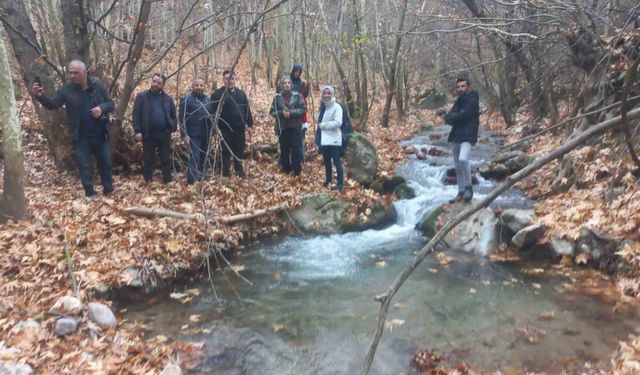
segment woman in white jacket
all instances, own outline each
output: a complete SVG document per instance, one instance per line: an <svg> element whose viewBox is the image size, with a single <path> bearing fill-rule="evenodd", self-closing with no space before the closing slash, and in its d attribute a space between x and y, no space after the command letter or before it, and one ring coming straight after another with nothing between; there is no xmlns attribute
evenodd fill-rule
<svg viewBox="0 0 640 375"><path fill-rule="evenodd" d="M342 191L343 187L344 174L340 159L342 140L341 128L343 115L341 106L336 102L335 95L335 89L328 85L323 88L322 95L322 104L317 121L320 132L320 143L326 175L325 184L326 187L330 186L332 181L332 161L336 168L337 176L337 183L332 189Z"/></svg>

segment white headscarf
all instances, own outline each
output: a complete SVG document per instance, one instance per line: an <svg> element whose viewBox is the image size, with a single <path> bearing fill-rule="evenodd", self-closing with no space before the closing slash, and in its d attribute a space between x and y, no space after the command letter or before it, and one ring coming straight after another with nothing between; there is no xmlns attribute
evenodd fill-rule
<svg viewBox="0 0 640 375"><path fill-rule="evenodd" d="M336 101L335 94L335 90L331 85L327 85L323 87L322 93L324 93L325 90L329 90L331 94L331 99L330 99L327 101L322 100L325 105L326 108L328 108L334 105Z"/></svg>

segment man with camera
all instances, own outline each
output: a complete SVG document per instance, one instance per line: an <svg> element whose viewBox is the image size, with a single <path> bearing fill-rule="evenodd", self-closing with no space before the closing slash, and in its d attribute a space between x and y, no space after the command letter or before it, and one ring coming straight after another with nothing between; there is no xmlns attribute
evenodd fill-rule
<svg viewBox="0 0 640 375"><path fill-rule="evenodd" d="M68 81L57 89L52 98L44 95L44 90L37 79L32 86L33 96L46 108L52 110L65 105L66 109L68 130L73 142L73 146L81 181L86 197L91 197L96 195L93 185L93 157L97 163L105 196L113 191L111 162L107 126L109 122L108 113L114 110L115 105L105 85L98 80L87 76L86 66L82 61L72 60L68 67Z"/></svg>

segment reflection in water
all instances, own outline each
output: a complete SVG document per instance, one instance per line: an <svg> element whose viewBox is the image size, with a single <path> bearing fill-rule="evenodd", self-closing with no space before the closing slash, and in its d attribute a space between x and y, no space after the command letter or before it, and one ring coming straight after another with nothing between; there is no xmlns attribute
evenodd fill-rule
<svg viewBox="0 0 640 375"><path fill-rule="evenodd" d="M398 169L409 179L417 194L415 199L396 202L399 218L397 224L385 229L326 236L292 237L273 243L266 243L239 254L235 262L246 267L242 274L253 282L253 286L234 280L233 287L242 298L237 299L227 279L216 280L223 301L215 301L207 282L198 283L201 295L186 305L168 298L153 306L128 306L127 319L145 321L153 331L149 334L205 341L206 361L194 372L205 374L358 374L371 339L379 306L372 298L384 290L426 241L413 227L421 216L455 194L455 187L440 184L448 159L443 157L440 165L410 160ZM411 374L410 357L418 349L431 349L468 363L474 368L495 369L513 368L537 370L561 369L565 366L592 360L606 360L618 341L637 325L639 320L612 313L610 307L586 296L577 295L568 300L553 289L560 280L524 275L514 266L491 263L485 258L470 254L451 252L452 261L439 263L431 259L417 269L395 298L387 319L395 322L382 338L371 374ZM496 204L507 206L528 205L517 192L510 192ZM491 183L481 179L480 194L491 188ZM202 317L195 325L189 318L194 313ZM483 149L487 155L494 151Z"/></svg>

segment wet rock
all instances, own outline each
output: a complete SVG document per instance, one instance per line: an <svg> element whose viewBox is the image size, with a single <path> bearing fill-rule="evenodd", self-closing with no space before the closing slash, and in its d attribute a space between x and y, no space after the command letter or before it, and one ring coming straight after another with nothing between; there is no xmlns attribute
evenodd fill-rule
<svg viewBox="0 0 640 375"><path fill-rule="evenodd" d="M82 310L82 302L78 298L71 296L66 295L58 299L50 309L49 312L53 314L64 315L78 315Z"/></svg>
<svg viewBox="0 0 640 375"><path fill-rule="evenodd" d="M296 226L304 232L313 233L337 233L341 232L341 225L344 219L347 215L351 206L349 202L334 196L329 193L317 193L306 195L302 197L302 201L300 206L290 211L291 218Z"/></svg>
<svg viewBox="0 0 640 375"><path fill-rule="evenodd" d="M510 151L504 152L495 155L488 165L485 166L480 169L480 173L484 178L500 180L520 170L530 164L534 159L533 157L521 151Z"/></svg>
<svg viewBox="0 0 640 375"><path fill-rule="evenodd" d="M33 373L33 370L30 365L21 363L5 362L0 360L0 375L28 375Z"/></svg>
<svg viewBox="0 0 640 375"><path fill-rule="evenodd" d="M411 199L416 197L416 194L414 190L406 183L399 184L401 185L396 186L394 190L394 194L400 199Z"/></svg>
<svg viewBox="0 0 640 375"><path fill-rule="evenodd" d="M350 137L349 144L345 153L345 160L348 166L348 177L355 180L364 185L367 186L373 182L378 169L377 151L375 145L364 136L356 132L353 132Z"/></svg>
<svg viewBox="0 0 640 375"><path fill-rule="evenodd" d="M513 233L517 233L518 232L529 225L530 225L535 215L533 209L505 209L502 213L500 217L500 225L508 229Z"/></svg>
<svg viewBox="0 0 640 375"><path fill-rule="evenodd" d="M76 319L69 317L63 317L56 320L54 329L54 333L59 336L66 336L72 334L77 330L79 323Z"/></svg>
<svg viewBox="0 0 640 375"><path fill-rule="evenodd" d="M442 179L443 184L448 185L453 185L457 184L457 178L455 168L450 168L448 169L447 169ZM478 181L475 170L471 170L472 184L474 185L478 185Z"/></svg>
<svg viewBox="0 0 640 375"><path fill-rule="evenodd" d="M552 237L549 245L554 255L559 257L566 256L574 256L574 245L572 242L562 238Z"/></svg>
<svg viewBox="0 0 640 375"><path fill-rule="evenodd" d="M445 240L451 247L483 255L487 255L492 251L497 248L498 240L498 233L497 228L498 220L490 209L486 208L477 212L458 225L445 239ZM454 211L456 214L469 206L465 204L460 204L455 207ZM448 219L454 216L448 213Z"/></svg>
<svg viewBox="0 0 640 375"><path fill-rule="evenodd" d="M117 327L117 321L115 316L109 307L103 304L99 303L90 303L88 307L88 311L87 315L90 321L91 321L101 328L104 329L111 329Z"/></svg>
<svg viewBox="0 0 640 375"><path fill-rule="evenodd" d="M369 229L382 229L396 223L398 215L394 205L390 204L386 206L378 202L375 202L371 209L370 215L366 215L366 219L362 222L358 219L352 222L346 221L342 223L341 228L342 231L361 231Z"/></svg>
<svg viewBox="0 0 640 375"><path fill-rule="evenodd" d="M426 213L418 223L415 228L419 230L427 237L432 237L437 231L437 224L438 218L444 211L444 204L431 211Z"/></svg>
<svg viewBox="0 0 640 375"><path fill-rule="evenodd" d="M406 179L400 176L394 176L390 178L385 176L380 176L382 177L377 178L374 182L369 185L369 188L381 194L386 194L394 192L394 189L399 185L406 182Z"/></svg>
<svg viewBox="0 0 640 375"><path fill-rule="evenodd" d="M519 231L512 237L511 242L519 249L535 244L545 233L545 227L541 224L538 223L527 226Z"/></svg>
<svg viewBox="0 0 640 375"><path fill-rule="evenodd" d="M182 375L182 371L180 367L176 364L171 363L166 365L160 374L161 375Z"/></svg>
<svg viewBox="0 0 640 375"><path fill-rule="evenodd" d="M130 286L136 288L142 288L144 285L142 281L141 274L139 269L134 267L128 267L121 273L119 278L124 285Z"/></svg>

